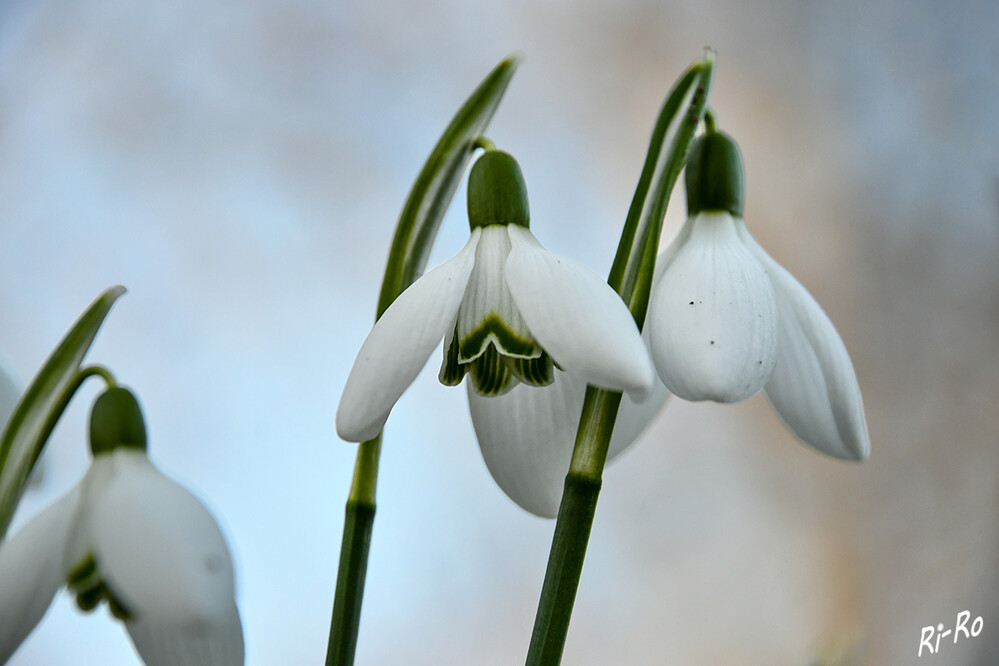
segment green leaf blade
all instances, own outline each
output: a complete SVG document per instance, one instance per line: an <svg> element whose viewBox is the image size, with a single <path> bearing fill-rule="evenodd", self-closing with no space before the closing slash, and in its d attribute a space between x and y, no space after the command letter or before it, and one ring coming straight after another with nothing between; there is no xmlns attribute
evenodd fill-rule
<svg viewBox="0 0 999 666"><path fill-rule="evenodd" d="M683 168L698 127L704 115L713 72L714 54L709 50L704 57L689 67L674 86L664 103L653 130L645 163L628 214L608 282L621 296L632 312L641 329L647 310L662 225L673 186Z"/></svg>
<svg viewBox="0 0 999 666"><path fill-rule="evenodd" d="M380 317L397 296L422 274L442 219L458 186L474 149L474 141L484 132L500 102L520 60L519 56L513 55L500 62L473 92L453 118L429 156L405 202L391 247L378 304L377 316Z"/></svg>
<svg viewBox="0 0 999 666"><path fill-rule="evenodd" d="M0 542L5 535L32 468L42 451L49 435L71 396L66 394L80 368L83 358L89 349L100 327L114 303L125 291L124 287L116 286L106 290L86 310L62 339L21 397L0 439Z"/></svg>

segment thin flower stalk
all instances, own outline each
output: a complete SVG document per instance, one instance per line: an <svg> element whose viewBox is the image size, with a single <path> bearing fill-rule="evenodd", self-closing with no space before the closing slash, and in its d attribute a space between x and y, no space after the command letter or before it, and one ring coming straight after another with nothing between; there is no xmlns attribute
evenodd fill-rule
<svg viewBox="0 0 999 666"><path fill-rule="evenodd" d="M560 663L600 490L614 425L622 397L620 393L588 386L586 392L569 471L566 478L544 582L527 659L528 666L553 666ZM704 58L694 63L677 82L665 102L653 131L648 154L628 215L608 282L619 294L629 308L639 327L643 325L651 291L657 250L670 193L681 171L706 108L715 55L709 50Z"/></svg>

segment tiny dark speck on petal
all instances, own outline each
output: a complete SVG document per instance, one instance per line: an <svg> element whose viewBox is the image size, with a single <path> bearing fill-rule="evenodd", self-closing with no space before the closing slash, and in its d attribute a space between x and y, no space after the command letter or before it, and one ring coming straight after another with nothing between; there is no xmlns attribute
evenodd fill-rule
<svg viewBox="0 0 999 666"><path fill-rule="evenodd" d="M689 305L693 305L695 304L694 301L690 301L689 304Z"/></svg>
<svg viewBox="0 0 999 666"><path fill-rule="evenodd" d="M714 345L715 343L714 339L713 341L712 339L710 342L711 345Z"/></svg>

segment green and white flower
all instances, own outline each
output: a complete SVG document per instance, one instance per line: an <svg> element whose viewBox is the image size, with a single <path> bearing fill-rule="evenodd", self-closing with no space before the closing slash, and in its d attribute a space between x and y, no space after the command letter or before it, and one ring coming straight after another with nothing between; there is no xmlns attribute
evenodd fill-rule
<svg viewBox="0 0 999 666"><path fill-rule="evenodd" d="M110 389L95 402L91 425L91 445L95 456L86 474L70 492L26 524L0 547L0 664L7 660L43 617L58 590L66 585L82 610L91 610L105 600L112 614L122 620L142 661L151 666L210 664L214 666L241 665L245 661L242 628L234 597L234 577L230 554L216 522L206 508L190 492L158 472L145 453L145 431L135 398L126 389Z"/></svg>
<svg viewBox="0 0 999 666"><path fill-rule="evenodd" d="M526 191L518 164L510 155L491 149L475 163L469 177L468 205L471 236L465 247L453 258L423 276L402 293L379 319L361 347L341 397L336 419L337 433L346 441L365 441L378 435L396 401L412 382L443 338L445 355L439 377L443 384L456 385L468 374L472 391L484 396L499 396L518 385L545 386L551 383L558 368L588 384L641 396L652 387L655 372L634 320L619 296L602 278L574 260L546 251L531 234Z"/></svg>
<svg viewBox="0 0 999 666"><path fill-rule="evenodd" d="M752 238L743 219L744 179L741 154L733 139L720 132L710 132L696 142L685 170L689 219L660 257L647 320L652 356L661 379L674 394L688 400L740 401L763 389L773 407L800 439L822 452L841 459L862 460L868 457L870 447L859 384L846 347L826 314L812 296Z"/></svg>

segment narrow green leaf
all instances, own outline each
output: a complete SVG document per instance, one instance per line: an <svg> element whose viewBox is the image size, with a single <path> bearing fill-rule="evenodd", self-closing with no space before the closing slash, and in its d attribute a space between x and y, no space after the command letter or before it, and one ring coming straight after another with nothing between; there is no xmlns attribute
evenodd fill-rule
<svg viewBox="0 0 999 666"><path fill-rule="evenodd" d="M60 342L20 399L0 439L0 542L5 535L30 473L59 417L72 396L66 394L80 368L81 362L114 302L125 292L125 287L115 286L105 291L81 316Z"/></svg>
<svg viewBox="0 0 999 666"><path fill-rule="evenodd" d="M697 130L705 111L713 72L714 53L709 50L703 59L696 61L683 75L670 92L661 110L653 131L645 163L628 214L608 282L621 296L632 312L640 328L644 324L664 216L674 184L682 170Z"/></svg>
<svg viewBox="0 0 999 666"><path fill-rule="evenodd" d="M474 141L485 131L519 63L519 57L514 55L500 62L475 90L454 117L428 158L417 178L403 208L390 251L378 304L377 317L381 315L395 299L401 293L422 274L440 224L474 149Z"/></svg>

